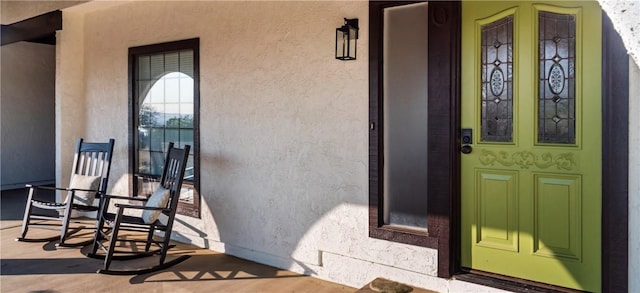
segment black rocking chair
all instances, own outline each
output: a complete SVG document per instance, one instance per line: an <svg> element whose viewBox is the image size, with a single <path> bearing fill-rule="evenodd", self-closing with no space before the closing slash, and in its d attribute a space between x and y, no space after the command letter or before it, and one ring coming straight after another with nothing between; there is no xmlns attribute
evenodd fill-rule
<svg viewBox="0 0 640 293"><path fill-rule="evenodd" d="M80 223L73 219L72 211L87 213L92 212L96 213L100 210L101 200L99 196L107 191L112 156L114 145L114 138L105 143L85 142L81 138L77 141L72 169L69 188L27 185L29 191L22 225L21 236L15 240L29 242L50 242L59 239L58 246L82 246L91 243L92 239L78 243L69 244L65 242L69 236L82 230L84 226L70 229L70 223ZM37 197L38 190L67 191L66 198L62 201L55 201L42 200ZM59 236L44 238L26 238L29 228L47 229L60 231ZM57 220L62 223L50 223ZM98 198L98 205L93 203ZM91 226L96 222L92 221Z"/></svg>
<svg viewBox="0 0 640 293"><path fill-rule="evenodd" d="M93 245L87 256L94 258L104 259L104 267L96 272L100 273L118 275L132 275L148 273L164 269L186 260L190 255L183 255L170 261L166 261L168 250L176 245L169 244L189 152L191 146L187 145L182 149L173 147L173 143L170 142L162 175L157 190L148 198L108 195L104 195L104 204L98 222ZM159 257L158 264L149 267L120 269L111 269L112 260L128 260L153 256ZM144 205L134 205L122 203L114 203L116 213L109 212L109 202L114 199L144 202ZM130 216L134 210L142 211L141 216ZM158 218L161 214L166 215L165 219ZM137 243L142 243L145 248L138 247ZM155 235L159 231L163 235ZM121 233L127 230L131 233Z"/></svg>

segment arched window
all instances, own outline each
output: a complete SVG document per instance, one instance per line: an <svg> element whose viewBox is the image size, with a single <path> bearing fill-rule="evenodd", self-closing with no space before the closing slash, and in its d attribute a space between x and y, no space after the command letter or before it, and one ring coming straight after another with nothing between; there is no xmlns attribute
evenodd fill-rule
<svg viewBox="0 0 640 293"><path fill-rule="evenodd" d="M181 41L140 47L130 48L130 68L132 100L131 105L132 123L131 127L132 147L131 161L133 177L132 184L135 194L145 196L153 192L163 168L165 155L169 141L179 146L190 145L192 150L189 156L178 212L199 218L199 170L198 103L199 97L198 82L198 39Z"/></svg>
<svg viewBox="0 0 640 293"><path fill-rule="evenodd" d="M170 72L155 81L143 99L138 112L138 173L160 176L164 162L164 153L170 141L179 146L193 145L193 123L194 113L193 100L193 78L181 72ZM188 180L193 177L193 161L191 155L184 178Z"/></svg>

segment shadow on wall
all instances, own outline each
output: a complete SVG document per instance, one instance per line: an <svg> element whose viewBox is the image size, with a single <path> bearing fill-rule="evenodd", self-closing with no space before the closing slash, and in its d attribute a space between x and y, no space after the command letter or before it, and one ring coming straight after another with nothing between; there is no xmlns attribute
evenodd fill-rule
<svg viewBox="0 0 640 293"><path fill-rule="evenodd" d="M346 204L351 211L355 206L365 208L366 193L344 184L340 187L312 190L332 191L331 194L313 193L309 190L298 190L302 193L287 192L282 198L275 198L279 193L268 192L268 188L260 189L261 192L247 192L247 196L231 196L238 190L243 190L244 175L230 172L226 175L222 171L216 180L210 183L213 188L213 195L203 196L203 214L210 213L218 227L219 239L213 237L183 219L176 218L175 240L187 242L195 236L204 241L202 246L285 269L293 269L308 275L318 274L316 267L322 266L320 243L332 241L341 245L353 245L353 237L365 237L368 231L358 231L358 236L351 232L367 228L366 219L354 220L342 217L346 212L339 210ZM245 274L278 277L283 273L275 269L271 272L262 271L258 272L246 271L243 265L234 266L218 262L209 262L213 256L194 256L178 270L187 272L190 268L198 272L198 276L191 279L187 278L181 281L217 279L241 278ZM22 221L27 190L22 188L2 192L2 221ZM216 159L220 170L232 170L237 167L229 160ZM323 182L310 179L300 182L298 186L313 186ZM130 282L134 283L147 281L155 275L133 277ZM359 194L365 199L359 203L352 203L346 198L354 198ZM333 180L345 183L345 179L328 175L322 180ZM228 276L221 276L218 272L227 270L233 272ZM553 245L549 245L551 252L562 255L563 251L554 251ZM54 197L53 193L42 192L41 196ZM252 202L248 201L249 194L257 198ZM572 276L576 273L567 268L567 272ZM269 208L260 208L265 201ZM203 161L214 161L209 158ZM265 166L262 172L269 168Z"/></svg>
<svg viewBox="0 0 640 293"><path fill-rule="evenodd" d="M393 245L372 253L366 252L362 254L361 250L376 250L376 240L368 238L368 196L366 189L349 183L359 177L351 174L366 174L367 163L330 160L322 156L320 162L312 162L305 166L326 166L336 162L331 168L334 172L318 172L302 165L284 167L288 163L282 160L273 160L271 165L256 166L252 171L239 172L239 163L230 158L223 160L202 156L204 170L216 170L216 174L206 180L205 190L210 188L207 194L202 194L202 216L212 217L217 227L218 238L208 235L209 231L202 231L180 219L181 228L177 229L177 237L187 239L197 236L203 238L205 247L284 269L289 269L310 275L319 274L318 269L322 267L322 254L327 245L338 250L333 252L351 253L356 246L360 251L349 256L359 258L364 254L372 258L362 260L376 262L376 257L394 257ZM580 272L562 262L565 252L554 244L545 244L545 239L539 239L547 251L544 257L553 259L575 283ZM268 174L269 178L259 178L259 174ZM300 151L310 150L302 146ZM365 277L376 272L367 272ZM524 233L529 233L530 229L524 229ZM357 267L348 271L358 271ZM498 229L503 227L484 227ZM399 269L408 269L400 265ZM380 258L380 265L385 262ZM314 159L306 158L307 162Z"/></svg>
<svg viewBox="0 0 640 293"><path fill-rule="evenodd" d="M336 207L347 204L356 204L364 208L368 196L363 187L350 182L367 173L367 165L361 162L350 162L328 158L322 154L312 155L312 145L302 145L284 150L287 154L279 154L269 150L253 150L258 158L272 157L270 165L250 164L254 166L250 171L239 169L244 165L230 155L220 154L212 156L201 153L201 201L202 224L198 224L183 217L176 218L175 240L191 242L208 248L286 269L312 274L316 273L314 266L322 266L321 242L338 240L329 238L344 232L338 229L341 225L327 215L333 215ZM365 218L350 224L354 229L362 227L358 239L367 234L366 227L367 222ZM321 172L311 169L319 166L336 172ZM356 180L366 183L366 178ZM360 203L352 202L359 197ZM292 157L296 159L292 162L288 160ZM202 225L207 225L202 232Z"/></svg>

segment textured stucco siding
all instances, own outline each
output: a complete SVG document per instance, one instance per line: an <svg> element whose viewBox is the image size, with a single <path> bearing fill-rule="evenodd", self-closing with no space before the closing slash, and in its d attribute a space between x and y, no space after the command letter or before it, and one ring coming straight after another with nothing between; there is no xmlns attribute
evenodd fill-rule
<svg viewBox="0 0 640 293"><path fill-rule="evenodd" d="M84 13L80 35L63 29L59 47L62 52L80 51L83 61L75 61L62 57L64 76L82 75L71 88L72 95L58 95L62 103L78 103L63 109L59 116L63 127L77 121L66 112L81 110L84 129L76 129L74 134L93 139L116 138L116 145L110 192L118 194L128 194L128 92L127 51L129 47L200 37L200 134L202 219L180 217L175 237L220 251L358 287L380 276L395 276L397 280L425 287L437 287L446 291L453 282L436 278L437 256L436 250L368 238L368 1L317 2L137 2L114 5L88 12L81 6L64 11L65 20ZM358 45L358 60L346 62L334 60L335 28L343 24L343 17L360 18L360 39ZM73 135L62 133L58 139L69 140ZM75 101L75 96L82 96L84 101Z"/></svg>
<svg viewBox="0 0 640 293"><path fill-rule="evenodd" d="M85 101L84 68L84 14L64 12L63 19L65 27L64 32L60 31L56 34L56 71L55 100L55 117L56 131L55 135L56 147L56 186L66 186L70 180L70 171L72 167L74 146L78 137L83 137L89 141L106 140L107 138L88 135L85 125L90 119L86 114L87 110ZM58 197L65 196L59 193Z"/></svg>
<svg viewBox="0 0 640 293"><path fill-rule="evenodd" d="M640 1L634 0L598 0L602 8L611 19L616 30L620 35L628 51L630 56L634 59L636 64L640 64Z"/></svg>
<svg viewBox="0 0 640 293"><path fill-rule="evenodd" d="M116 138L110 193L128 194L128 88L127 51L129 47L200 37L200 133L202 219L179 217L176 238L230 254L357 287L379 276L444 292L484 292L497 290L435 277L437 268L437 252L431 249L368 238L368 1L244 2L240 1L154 2L98 1L63 10L65 29L58 33L56 99L57 178L66 183L69 158L66 154L78 135L92 140ZM343 62L333 59L335 28L342 24L343 17L360 18L360 39L358 45L358 61ZM640 288L633 276L638 274L639 231L630 232L631 254L630 282L633 288ZM630 228L638 225L640 187L631 185ZM630 182L640 175L640 157L630 156ZM638 111L638 82L631 81L636 87L629 112ZM630 52L634 52L633 44L638 35L632 35L624 40ZM630 135L631 152L638 151L638 136ZM632 118L629 129L639 129L640 120ZM621 31L631 25L617 27Z"/></svg>

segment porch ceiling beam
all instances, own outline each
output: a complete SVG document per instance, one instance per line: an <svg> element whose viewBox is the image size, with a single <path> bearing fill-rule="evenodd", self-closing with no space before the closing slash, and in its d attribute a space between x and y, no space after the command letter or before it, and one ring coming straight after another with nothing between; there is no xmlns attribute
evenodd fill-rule
<svg viewBox="0 0 640 293"><path fill-rule="evenodd" d="M57 10L11 24L1 26L1 46L22 41L26 41L50 44L55 44L55 32L62 29L62 11Z"/></svg>

